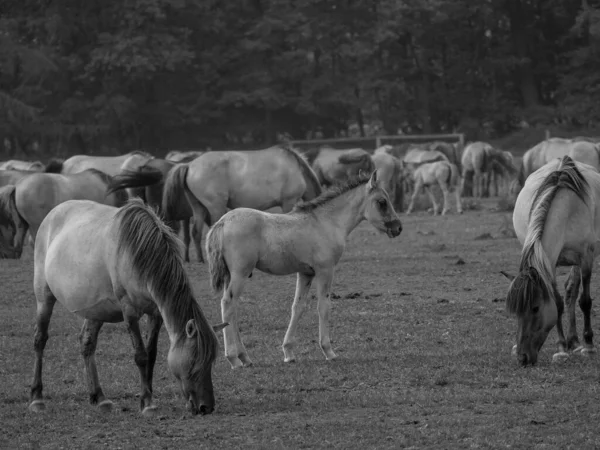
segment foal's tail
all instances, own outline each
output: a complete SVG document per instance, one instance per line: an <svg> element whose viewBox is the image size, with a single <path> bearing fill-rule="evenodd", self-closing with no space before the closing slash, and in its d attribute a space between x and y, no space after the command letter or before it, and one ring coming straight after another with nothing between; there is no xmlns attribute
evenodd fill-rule
<svg viewBox="0 0 600 450"><path fill-rule="evenodd" d="M216 292L222 291L225 287L229 285L231 275L223 254L223 232L224 222L220 219L209 231L206 237L206 251L209 271L211 284L212 289Z"/></svg>

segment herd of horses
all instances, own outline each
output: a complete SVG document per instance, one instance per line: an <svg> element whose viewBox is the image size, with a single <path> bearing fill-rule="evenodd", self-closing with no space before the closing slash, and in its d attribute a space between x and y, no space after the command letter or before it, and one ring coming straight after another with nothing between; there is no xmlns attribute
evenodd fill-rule
<svg viewBox="0 0 600 450"><path fill-rule="evenodd" d="M192 413L208 414L215 410L211 368L218 352L217 331L223 330L225 355L233 369L252 365L240 334L237 309L244 285L255 269L273 275L298 274L291 316L282 347L285 362L295 361L296 331L314 282L317 296L320 347L327 361L337 357L330 342L331 289L335 267L343 254L349 234L364 220L391 239L401 235L402 225L396 209L401 209L405 190L413 190L406 213L411 213L417 193L425 187L432 201L434 215L440 212L432 187L438 184L444 196L442 215L449 211L449 193L455 191L457 212L462 213L461 195L485 196L492 181L501 184L516 198L513 216L514 230L523 247L518 275L501 272L511 280L506 300L507 310L518 317L517 341L512 350L522 365L534 364L550 330L557 325L558 349L552 360L562 360L572 352L591 355L595 350L592 342L590 280L600 232L600 145L588 138L565 139L551 138L526 151L518 168L513 154L476 141L464 147L441 142L416 145L401 154L388 144L371 153L363 149L340 150L324 147L301 151L284 145L253 151L170 152L163 160L141 150L114 157L79 155L47 163L12 161L0 164L0 258L20 258L27 234L34 249L34 290L37 306L34 346L35 361L29 408L36 412L46 409L42 389L42 363L51 315L56 301L85 320L79 338L88 378L90 402L107 411L113 403L104 396L98 377L95 360L96 340L104 322L125 322L132 340L141 383L140 408L143 415L153 415L152 382L159 333L164 321L170 341L168 364ZM190 245L193 241L199 260L204 263L201 241L204 223L208 228L204 246L212 289L221 294L222 323L211 327L194 296L183 262L190 260ZM556 284L556 266L572 266L566 286L569 326L566 338L562 326L564 303ZM582 285L579 304L584 316L583 346L578 343L574 308ZM138 321L145 314L148 318L149 336L144 344ZM184 252L180 252L179 232L183 233ZM268 211L278 206L282 213Z"/></svg>

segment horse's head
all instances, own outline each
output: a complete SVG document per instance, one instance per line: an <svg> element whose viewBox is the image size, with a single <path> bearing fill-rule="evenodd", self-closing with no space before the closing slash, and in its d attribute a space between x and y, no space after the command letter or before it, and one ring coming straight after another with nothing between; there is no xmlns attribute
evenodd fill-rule
<svg viewBox="0 0 600 450"><path fill-rule="evenodd" d="M394 209L388 194L383 187L381 187L377 180L377 171L375 170L366 184L367 194L367 200L365 210L365 219L370 223L378 230L386 234L391 238L396 237L402 232L402 225L398 215Z"/></svg>
<svg viewBox="0 0 600 450"><path fill-rule="evenodd" d="M558 316L554 296L558 294L549 290L555 291L554 287L548 288L538 271L532 266L520 272L516 277L503 273L511 282L506 299L507 310L511 313L516 315L518 321L516 354L520 363L525 366L529 364L533 365L537 362L538 354L552 328L556 325Z"/></svg>
<svg viewBox="0 0 600 450"><path fill-rule="evenodd" d="M190 319L186 324L185 333L169 350L168 357L168 365L173 374L178 381L182 395L187 401L187 408L194 414L209 414L213 412L215 403L212 380L212 367L215 355L214 349L210 349L210 355L206 355L201 342L203 338L194 319ZM213 327L215 332L225 327L228 324L221 324Z"/></svg>

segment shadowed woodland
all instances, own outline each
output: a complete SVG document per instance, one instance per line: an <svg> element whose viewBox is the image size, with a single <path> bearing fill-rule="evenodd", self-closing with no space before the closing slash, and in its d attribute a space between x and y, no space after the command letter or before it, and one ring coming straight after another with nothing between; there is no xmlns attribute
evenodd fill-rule
<svg viewBox="0 0 600 450"><path fill-rule="evenodd" d="M593 129L600 118L599 82L600 1L528 0L317 0L247 0L232 2L173 0L105 0L73 1L5 0L0 18L0 138L8 158L18 154L64 155L74 153L115 153L135 149L264 147L286 137L295 139L404 133L465 132L468 139L497 139L519 130L558 127L562 130Z"/></svg>

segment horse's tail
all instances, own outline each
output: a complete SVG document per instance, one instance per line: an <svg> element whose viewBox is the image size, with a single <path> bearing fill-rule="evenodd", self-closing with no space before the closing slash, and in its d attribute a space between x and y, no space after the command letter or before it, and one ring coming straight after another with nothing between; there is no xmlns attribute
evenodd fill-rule
<svg viewBox="0 0 600 450"><path fill-rule="evenodd" d="M291 148L280 147L296 161L300 169L306 184L307 188L302 198L303 200L308 201L318 197L322 192L322 188L317 175L310 165L305 157Z"/></svg>
<svg viewBox="0 0 600 450"><path fill-rule="evenodd" d="M448 177L448 183L452 190L453 189L457 189L460 184L461 178L461 176L458 168L455 164L451 163L449 163L450 171Z"/></svg>
<svg viewBox="0 0 600 450"><path fill-rule="evenodd" d="M6 242L0 236L0 258L5 259L19 259L22 253L24 237L29 227L28 223L22 218L18 211L15 199L16 185L8 185L0 188L0 225L6 225L14 230L15 236L12 237L17 241L15 246L12 242ZM16 235L22 233L20 238Z"/></svg>
<svg viewBox="0 0 600 450"><path fill-rule="evenodd" d="M62 173L64 163L64 159L52 158L48 163L45 168L44 172L47 173Z"/></svg>
<svg viewBox="0 0 600 450"><path fill-rule="evenodd" d="M163 181L163 175L159 170L143 166L136 171L126 170L113 177L107 188L107 195L119 190L122 190L128 188L138 188L157 184Z"/></svg>
<svg viewBox="0 0 600 450"><path fill-rule="evenodd" d="M171 220L177 216L176 206L180 200L185 197L187 188L186 179L188 173L189 165L187 164L178 164L171 169L165 178L163 192L162 209L166 219Z"/></svg>
<svg viewBox="0 0 600 450"><path fill-rule="evenodd" d="M229 285L231 275L223 254L223 233L224 221L220 219L209 231L206 237L206 251L211 284L212 289L216 292L222 291L225 287Z"/></svg>

